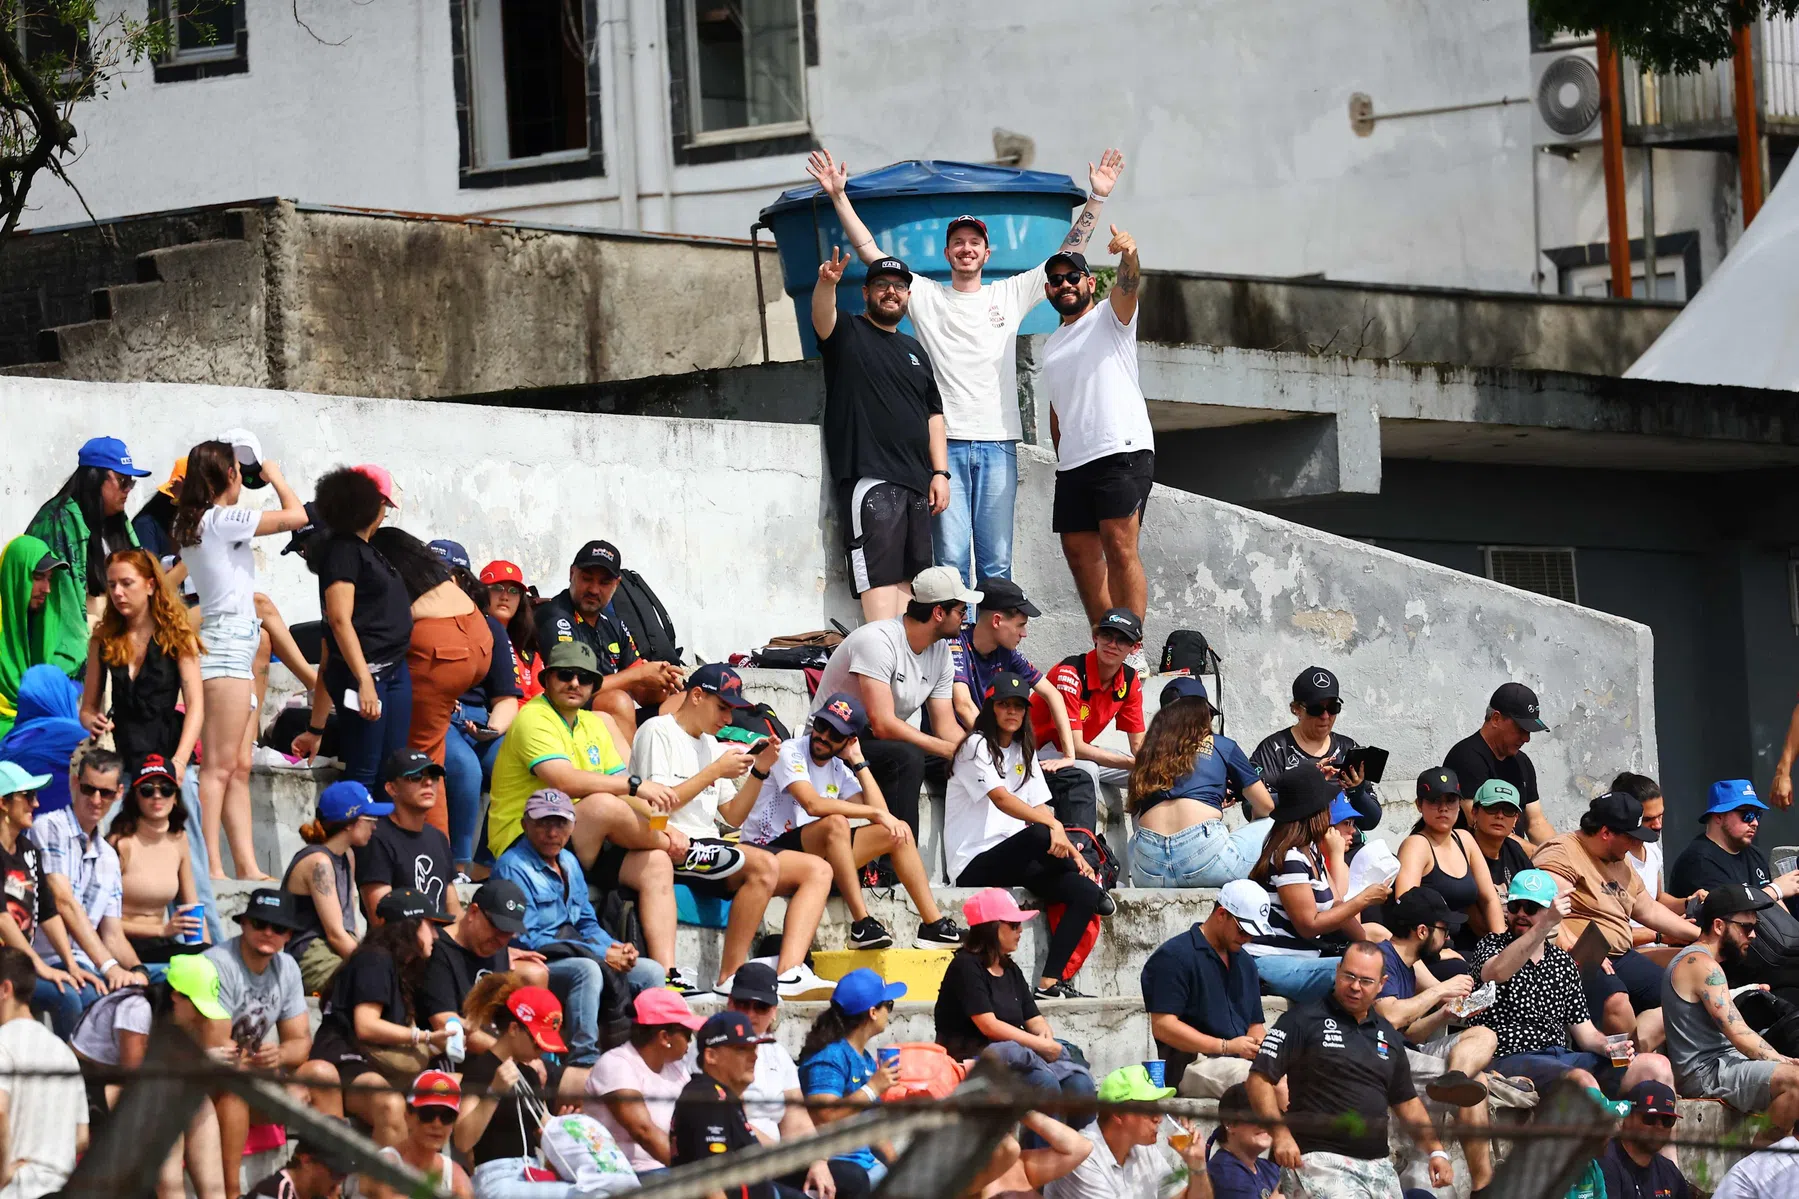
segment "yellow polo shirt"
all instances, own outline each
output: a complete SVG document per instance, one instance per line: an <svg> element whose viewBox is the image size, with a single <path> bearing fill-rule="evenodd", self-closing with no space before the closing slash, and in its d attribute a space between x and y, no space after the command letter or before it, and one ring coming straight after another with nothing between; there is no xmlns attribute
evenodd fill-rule
<svg viewBox="0 0 1799 1199"><path fill-rule="evenodd" d="M488 817L488 845L496 859L521 834L524 808L529 795L546 785L533 772L540 763L562 759L582 770L604 774L620 774L627 769L600 715L588 710L579 711L572 726L559 714L546 695L540 695L522 705L504 737L496 756L492 776Z"/></svg>

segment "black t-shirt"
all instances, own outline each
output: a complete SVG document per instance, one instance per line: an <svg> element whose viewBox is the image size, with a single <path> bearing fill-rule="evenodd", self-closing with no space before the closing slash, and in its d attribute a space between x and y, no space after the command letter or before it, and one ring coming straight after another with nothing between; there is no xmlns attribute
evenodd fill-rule
<svg viewBox="0 0 1799 1199"><path fill-rule="evenodd" d="M396 825L389 815L379 819L368 845L358 853L356 863L357 888L373 883L384 883L395 889L414 889L428 897L443 911L446 891L453 884L454 870L449 842L445 834L428 824L415 833Z"/></svg>
<svg viewBox="0 0 1799 1199"><path fill-rule="evenodd" d="M1273 1083L1291 1075L1289 1112L1325 1118L1315 1127L1294 1129L1301 1153L1328 1152L1365 1160L1384 1159L1388 1154L1388 1109L1416 1097L1403 1039L1390 1023L1373 1011L1360 1024L1328 994L1322 1001L1289 1009L1270 1030L1250 1069ZM1352 1124L1340 1120L1344 1113L1358 1113L1361 1118Z"/></svg>
<svg viewBox="0 0 1799 1199"><path fill-rule="evenodd" d="M284 1168L259 1181L246 1195L246 1199L299 1199L299 1192L290 1178L288 1170Z"/></svg>
<svg viewBox="0 0 1799 1199"><path fill-rule="evenodd" d="M921 343L905 333L885 333L862 316L839 312L832 334L819 342L825 375L826 401L823 422L824 438L833 478L841 486L853 486L858 479L871 478L898 484L921 494L928 493L931 476L928 423L931 416L943 414L943 404L931 362Z"/></svg>
<svg viewBox="0 0 1799 1199"><path fill-rule="evenodd" d="M1002 974L994 976L974 953L956 952L941 981L935 1008L936 1040L957 1060L977 1057L991 1042L975 1025L971 1017L988 1012L1004 1022L1020 1028L1040 1013L1030 988L1017 964L1008 956L1002 958Z"/></svg>
<svg viewBox="0 0 1799 1199"><path fill-rule="evenodd" d="M479 957L453 940L446 932L440 931L415 994L414 1009L421 1026L428 1025L432 1017L444 1012L460 1012L462 1001L477 980L488 973L507 971L510 967L510 955L503 947L487 958Z"/></svg>
<svg viewBox="0 0 1799 1199"><path fill-rule="evenodd" d="M1503 894L1513 876L1522 871L1533 868L1531 858L1522 845L1515 837L1507 837L1503 843L1497 858L1485 858L1493 882Z"/></svg>
<svg viewBox="0 0 1799 1199"><path fill-rule="evenodd" d="M1770 884L1773 876L1766 854L1753 842L1740 853L1732 854L1701 833L1679 856L1667 873L1664 886L1672 895L1689 896L1699 889L1711 891L1732 883L1744 883L1759 889Z"/></svg>
<svg viewBox="0 0 1799 1199"><path fill-rule="evenodd" d="M1278 803L1278 778L1285 771L1304 764L1341 766L1349 753L1359 747L1359 743L1347 735L1332 731L1327 752L1322 757L1313 757L1297 744L1292 728L1288 727L1266 737L1256 747L1249 760L1261 770L1262 781ZM1363 817L1377 817L1380 811L1379 800L1372 783L1364 781L1361 785L1345 793Z"/></svg>
<svg viewBox="0 0 1799 1199"><path fill-rule="evenodd" d="M328 587L338 582L351 582L355 588L351 621L366 662L372 666L401 660L409 648L412 626L410 599L397 570L374 548L354 534L335 534L311 551L309 561L317 575L322 612ZM329 622L325 622L323 635L333 661L344 662Z"/></svg>
<svg viewBox="0 0 1799 1199"><path fill-rule="evenodd" d="M1540 801L1535 768L1527 754L1521 751L1503 760L1497 758L1477 730L1453 746L1444 757L1443 765L1454 771L1464 796L1471 798L1482 784L1493 777L1514 785L1526 807ZM1458 817L1457 828L1467 828L1466 819Z"/></svg>
<svg viewBox="0 0 1799 1199"><path fill-rule="evenodd" d="M609 606L592 623L578 612L567 589L539 606L535 613L540 652L546 655L557 643L576 642L585 644L595 652L602 676L617 673L636 663L640 656L633 637Z"/></svg>
<svg viewBox="0 0 1799 1199"><path fill-rule="evenodd" d="M518 684L512 646L506 627L491 615L484 617L493 639L493 649L488 673L460 698L459 703L489 709L496 700L509 697L522 698L523 693Z"/></svg>
<svg viewBox="0 0 1799 1199"><path fill-rule="evenodd" d="M1690 1199L1690 1186L1675 1163L1657 1154L1652 1157L1648 1166L1638 1166L1623 1149L1616 1137L1609 1142L1599 1161L1606 1186L1607 1199Z"/></svg>
<svg viewBox="0 0 1799 1199"><path fill-rule="evenodd" d="M26 941L30 942L39 923L57 915L54 899L44 881L40 849L30 838L29 834L21 834L12 853L0 848L0 878L3 882L6 913L12 917Z"/></svg>
<svg viewBox="0 0 1799 1199"><path fill-rule="evenodd" d="M759 1142L744 1116L742 1101L705 1073L697 1073L689 1080L676 1101L669 1129L672 1167L710 1159L714 1156L756 1146ZM720 1188L727 1199L775 1199L776 1192L771 1182L752 1185L733 1185Z"/></svg>
<svg viewBox="0 0 1799 1199"><path fill-rule="evenodd" d="M321 1036L329 1030L348 1042L355 1043L354 1012L357 1006L368 1003L381 1004L381 1019L403 1026L411 1025L396 963L390 953L378 948L363 948L353 954L338 971L330 988L322 1003Z"/></svg>
<svg viewBox="0 0 1799 1199"><path fill-rule="evenodd" d="M498 1159L535 1156L539 1145L539 1129L532 1115L521 1113L519 1100L511 1095L501 1099L485 1130L470 1151L470 1158L475 1165ZM465 1094L485 1092L491 1085L501 1061L492 1051L469 1057L463 1064L461 1085ZM519 1062L520 1079L542 1102L546 1094L556 1094L560 1084L561 1067L550 1067L546 1086L539 1087L536 1068L531 1064Z"/></svg>

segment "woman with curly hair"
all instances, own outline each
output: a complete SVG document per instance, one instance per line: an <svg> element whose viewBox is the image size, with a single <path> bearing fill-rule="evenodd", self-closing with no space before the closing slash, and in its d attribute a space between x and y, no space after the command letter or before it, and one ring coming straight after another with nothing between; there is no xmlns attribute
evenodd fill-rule
<svg viewBox="0 0 1799 1199"><path fill-rule="evenodd" d="M205 710L200 658L204 646L153 557L141 548L114 551L106 560L106 604L90 642L79 719L94 737L111 732L115 748L125 760L125 777L132 777L147 755L161 755L177 780L184 775L201 732ZM111 711L100 707L110 693Z"/></svg>
<svg viewBox="0 0 1799 1199"><path fill-rule="evenodd" d="M1246 877L1269 830L1273 801L1257 770L1234 740L1212 731L1215 713L1200 679L1180 676L1163 688L1160 710L1152 721L1131 772L1127 806L1136 822L1130 845L1133 879L1140 887L1216 887ZM1222 813L1241 799L1257 817L1233 833L1227 829Z"/></svg>

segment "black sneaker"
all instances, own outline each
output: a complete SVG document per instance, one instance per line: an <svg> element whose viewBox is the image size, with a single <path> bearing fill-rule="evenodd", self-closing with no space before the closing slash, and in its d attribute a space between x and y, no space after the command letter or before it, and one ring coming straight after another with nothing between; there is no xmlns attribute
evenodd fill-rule
<svg viewBox="0 0 1799 1199"><path fill-rule="evenodd" d="M1033 996L1037 1000L1051 1000L1080 999L1089 998L1085 994L1077 991L1069 981L1060 981L1047 987L1039 985L1035 990Z"/></svg>
<svg viewBox="0 0 1799 1199"><path fill-rule="evenodd" d="M868 916L854 922L851 926L848 940L850 948L857 950L875 950L890 947L893 943L893 939L888 929L872 916Z"/></svg>
<svg viewBox="0 0 1799 1199"><path fill-rule="evenodd" d="M1427 1094L1431 1099L1454 1107L1465 1108L1485 1103L1488 1098L1488 1089L1484 1084L1460 1071L1451 1069L1427 1085Z"/></svg>
<svg viewBox="0 0 1799 1199"><path fill-rule="evenodd" d="M695 979L679 966L673 966L667 969L664 987L683 995L699 995L707 992L707 988L701 987Z"/></svg>
<svg viewBox="0 0 1799 1199"><path fill-rule="evenodd" d="M915 940L922 944L951 945L961 945L963 931L952 917L943 917L936 921L929 923L921 923Z"/></svg>
<svg viewBox="0 0 1799 1199"><path fill-rule="evenodd" d="M1109 891L1102 894L1102 899L1096 909L1096 915L1103 917L1109 917L1117 911L1117 904L1113 895Z"/></svg>

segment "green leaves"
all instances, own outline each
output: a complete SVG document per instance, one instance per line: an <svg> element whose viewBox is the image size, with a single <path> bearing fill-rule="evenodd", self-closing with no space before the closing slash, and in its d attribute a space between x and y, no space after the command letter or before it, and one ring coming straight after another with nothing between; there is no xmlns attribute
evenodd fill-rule
<svg viewBox="0 0 1799 1199"><path fill-rule="evenodd" d="M1691 73L1709 64L1730 58L1734 50L1733 36L1735 29L1764 15L1791 17L1799 13L1799 0L1530 0L1530 14L1544 36L1559 33L1587 34L1603 29L1610 33L1619 52L1654 70L1667 73Z"/></svg>

